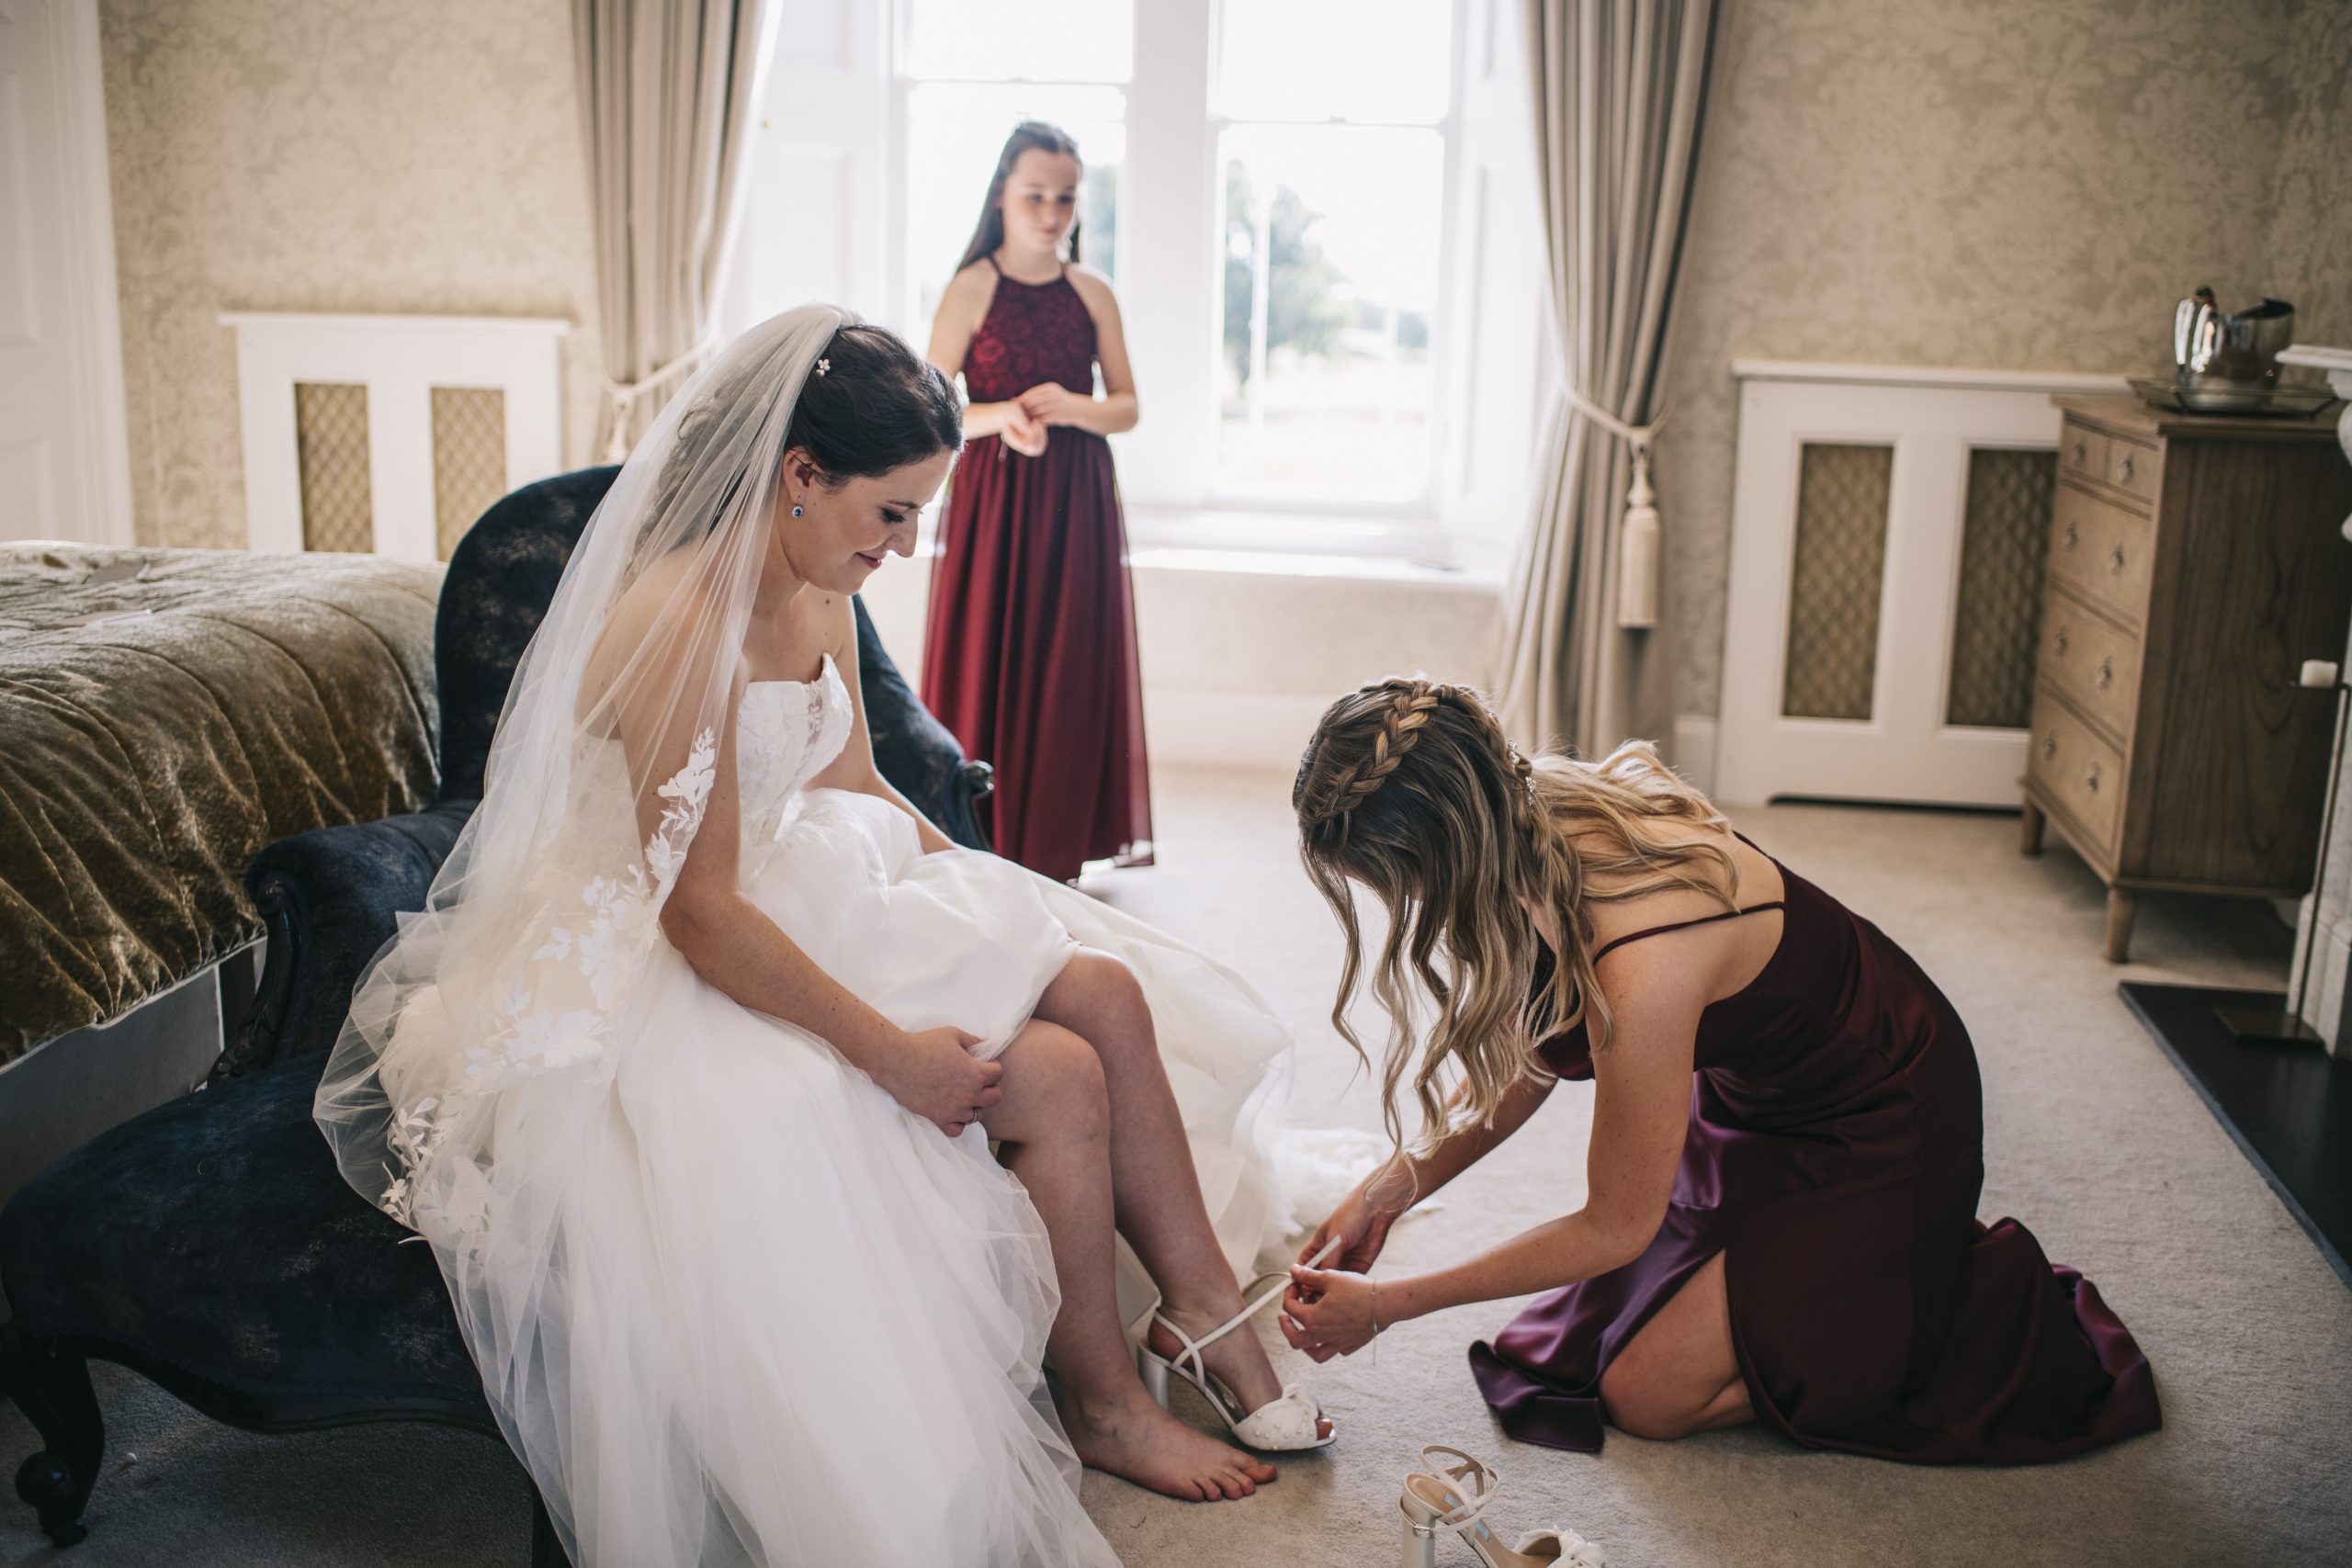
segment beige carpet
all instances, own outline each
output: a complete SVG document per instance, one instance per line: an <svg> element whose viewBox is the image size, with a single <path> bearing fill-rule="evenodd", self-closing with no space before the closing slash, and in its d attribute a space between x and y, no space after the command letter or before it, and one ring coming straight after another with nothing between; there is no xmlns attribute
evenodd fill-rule
<svg viewBox="0 0 2352 1568"><path fill-rule="evenodd" d="M1937 976L1973 1026L1984 1064L1988 1138L1984 1215L2023 1218L2055 1258L2084 1268L2138 1335L2156 1370L2166 1428L2102 1454L2036 1470L1935 1471L1807 1451L1755 1427L1664 1445L1612 1435L1601 1455L1572 1455L1506 1442L1477 1397L1462 1350L1511 1314L1492 1303L1407 1325L1369 1353L1319 1371L1281 1348L1287 1371L1306 1371L1341 1427L1340 1443L1243 1504L1184 1506L1091 1474L1086 1502L1126 1562L1142 1565L1382 1564L1394 1561L1396 1482L1423 1441L1447 1442L1498 1461L1507 1479L1495 1520L1503 1533L1565 1523L1604 1545L1611 1564L2028 1564L2352 1562L2352 1298L2114 994L2120 976L2261 985L2283 974L2289 936L2262 906L2156 899L2143 912L2136 964L2120 971L2099 960L2102 890L2065 852L2021 860L2012 818L1783 807L1737 814L1762 844L1892 931ZM78 1564L521 1564L526 1553L526 1491L501 1449L463 1435L398 1427L261 1439L214 1427L130 1375L101 1371L112 1447L85 1544L53 1560ZM1227 954L1258 981L1300 1032L1296 1111L1303 1120L1375 1125L1371 1098L1323 1020L1336 964L1336 932L1295 865L1283 779L1262 774L1177 773L1161 779L1162 865L1102 882L1111 901ZM1568 1085L1518 1138L1396 1234L1385 1268L1407 1270L1500 1238L1579 1201L1590 1090ZM0 1564L51 1562L14 1501L0 1497ZM0 1468L12 1470L32 1436L14 1412L0 1416Z"/></svg>

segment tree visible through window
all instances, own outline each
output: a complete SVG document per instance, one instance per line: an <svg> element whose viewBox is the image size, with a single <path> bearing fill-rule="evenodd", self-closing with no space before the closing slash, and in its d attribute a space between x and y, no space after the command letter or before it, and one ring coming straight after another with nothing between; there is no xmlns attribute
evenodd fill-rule
<svg viewBox="0 0 2352 1568"><path fill-rule="evenodd" d="M1431 351L1445 197L1442 175L1451 92L1452 6L1425 0L1256 0L1223 10L1217 94L1223 207L1217 490L1238 497L1415 504L1427 499L1435 456L1435 379Z"/></svg>
<svg viewBox="0 0 2352 1568"><path fill-rule="evenodd" d="M1237 386L1246 391L1261 351L1328 357L1340 348L1340 328L1349 320L1339 296L1344 277L1324 254L1312 227L1317 216L1294 190L1278 186L1269 207L1252 188L1246 167L1237 162L1228 167L1226 197L1227 244L1224 293L1224 341ZM1255 261L1262 243L1269 260L1266 319L1261 331L1253 315L1258 286ZM1267 222L1262 235L1258 226L1262 209Z"/></svg>
<svg viewBox="0 0 2352 1568"><path fill-rule="evenodd" d="M1217 481L1226 493L1305 500L1339 499L1408 503L1424 499L1436 440L1430 319L1436 306L1442 140L1435 130L1379 127L1233 126L1225 132L1224 244Z"/></svg>
<svg viewBox="0 0 2352 1568"><path fill-rule="evenodd" d="M1121 296L1143 386L1145 425L1123 440L1210 457L1159 474L1159 483L1211 505L1272 502L1304 511L1378 506L1413 513L1431 509L1439 438L1440 254L1451 216L1445 176L1453 121L1454 4L1442 0L1154 0L1160 36L1195 25L1208 34L1205 57L1181 49L1139 58L1130 0L905 0L907 25L897 57L901 175L899 310L918 335L924 333L976 215L997 147L1017 120L1033 116L1059 123L1077 139L1087 168L1080 199L1084 260L1123 282L1118 245L1128 233L1159 248L1136 262L1153 297ZM1121 188L1131 140L1149 166L1165 172L1198 157L1213 173L1214 201L1193 207L1198 189ZM1136 324L1199 321L1210 341L1176 344ZM1170 355L1196 354L1170 376Z"/></svg>

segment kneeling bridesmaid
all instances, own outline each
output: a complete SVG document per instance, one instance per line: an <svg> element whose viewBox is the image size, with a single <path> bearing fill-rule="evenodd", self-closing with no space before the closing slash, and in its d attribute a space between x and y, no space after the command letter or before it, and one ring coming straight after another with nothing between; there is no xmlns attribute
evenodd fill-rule
<svg viewBox="0 0 2352 1568"><path fill-rule="evenodd" d="M1371 986L1392 1017L1383 1079L1391 1138L1408 1082L1428 1134L1340 1205L1301 1255L1340 1242L1335 1269L1295 1269L1283 1332L1317 1359L1351 1352L1395 1323L1449 1306L1549 1290L1470 1359L1473 1375L1512 1437L1588 1452L1600 1447L1604 1423L1659 1439L1761 1419L1806 1445L1917 1462L2028 1463L2057 1459L2156 1427L2161 1418L2148 1361L2087 1280L2049 1260L2023 1224L1976 1219L1983 1170L1979 1068L1965 1025L1928 976L1886 935L1750 843L1638 742L1599 762L1520 754L1474 692L1396 679L1340 699L1320 723L1295 786L1305 863L1348 937L1339 1027L1365 965L1353 892L1367 887L1391 917ZM1364 1277L1397 1213L1467 1168L1528 1121L1562 1077L1595 1083L1586 1205L1453 1267L1374 1284ZM1416 990L1430 1028L1417 1045L1408 1017Z"/></svg>

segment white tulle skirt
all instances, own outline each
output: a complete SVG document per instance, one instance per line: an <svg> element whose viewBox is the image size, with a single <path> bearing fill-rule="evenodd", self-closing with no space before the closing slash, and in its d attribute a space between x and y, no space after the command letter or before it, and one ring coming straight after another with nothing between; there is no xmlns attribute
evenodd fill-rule
<svg viewBox="0 0 2352 1568"><path fill-rule="evenodd" d="M740 1007L660 943L630 1010L632 1038L576 1066L541 1073L489 1097L478 1155L415 1217L441 1259L492 1400L582 1568L649 1564L1102 1564L1116 1560L1078 1502L1079 1468L1042 1386L1041 1358L1058 1300L1047 1240L1035 1207L976 1129L951 1142L806 1032ZM745 891L831 975L904 1029L956 1024L1002 1050L1080 945L1120 956L1143 983L1220 1240L1244 1272L1274 1218L1261 1130L1287 1040L1262 1000L1231 970L1084 897L995 857L957 851L922 856L906 816L871 796L815 790L800 798L774 842L746 854ZM1151 1287L1122 1249L1122 1306L1139 1314Z"/></svg>

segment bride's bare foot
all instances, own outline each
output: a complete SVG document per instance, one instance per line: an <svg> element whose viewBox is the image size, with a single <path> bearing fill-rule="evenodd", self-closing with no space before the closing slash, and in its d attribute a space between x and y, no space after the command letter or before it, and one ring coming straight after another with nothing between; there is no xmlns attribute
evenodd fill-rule
<svg viewBox="0 0 2352 1568"><path fill-rule="evenodd" d="M1241 1406L1236 1416L1248 1415L1281 1396L1283 1391L1252 1323L1241 1325L1204 1350L1202 1358L1208 1371L1238 1398ZM1164 1303L1150 1325L1148 1342L1152 1351L1171 1361L1182 1352L1182 1343L1158 1317L1163 1314L1196 1339L1218 1326L1242 1307L1238 1292L1228 1304L1212 1303L1205 1309ZM1333 1427L1326 1418L1317 1423L1317 1437L1329 1438Z"/></svg>
<svg viewBox="0 0 2352 1568"><path fill-rule="evenodd" d="M1198 1501L1237 1499L1252 1495L1257 1486L1276 1480L1276 1468L1187 1427L1159 1407L1138 1384L1130 1394L1100 1407L1066 1393L1057 1400L1066 1432L1082 1462L1175 1498Z"/></svg>

